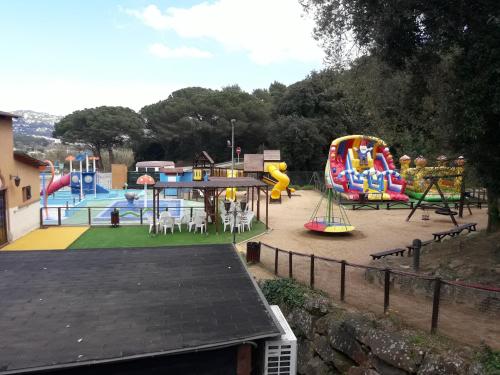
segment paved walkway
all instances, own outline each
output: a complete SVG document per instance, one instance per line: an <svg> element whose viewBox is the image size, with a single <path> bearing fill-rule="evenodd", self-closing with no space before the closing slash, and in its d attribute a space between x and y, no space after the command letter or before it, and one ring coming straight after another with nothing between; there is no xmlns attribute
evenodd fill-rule
<svg viewBox="0 0 500 375"><path fill-rule="evenodd" d="M38 229L33 231L1 249L3 251L18 251L41 250L65 250L78 238L86 231L90 228L88 227L51 227L44 229Z"/></svg>

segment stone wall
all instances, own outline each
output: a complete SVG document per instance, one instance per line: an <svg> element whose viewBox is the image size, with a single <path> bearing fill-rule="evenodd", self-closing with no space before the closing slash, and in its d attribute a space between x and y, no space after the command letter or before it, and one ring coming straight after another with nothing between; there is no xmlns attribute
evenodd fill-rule
<svg viewBox="0 0 500 375"><path fill-rule="evenodd" d="M294 307L280 306L298 339L298 373L310 375L337 374L360 375L404 375L408 374L427 375L479 375L484 374L481 364L470 359L474 353L462 347L458 350L449 346L440 346L439 349L429 343L426 337L413 331L402 329L389 319L378 319L372 315L347 310L341 306L335 305L328 299L316 293L311 293L306 296L305 302L302 307Z"/></svg>

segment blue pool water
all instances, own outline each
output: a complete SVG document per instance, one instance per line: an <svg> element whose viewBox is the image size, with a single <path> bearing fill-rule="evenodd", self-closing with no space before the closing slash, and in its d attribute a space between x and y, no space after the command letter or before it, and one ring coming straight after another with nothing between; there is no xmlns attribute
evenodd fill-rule
<svg viewBox="0 0 500 375"><path fill-rule="evenodd" d="M152 213L153 201L148 199L146 210L144 207L144 200L140 199L134 202L133 207L126 200L115 201L98 215L95 219L109 221L111 213L116 207L120 213L120 220L132 220L136 221L140 216L141 207L143 211L143 218L151 217ZM160 200L160 211L164 211L167 207L171 216L179 218L181 215L182 199L172 199L170 200Z"/></svg>
<svg viewBox="0 0 500 375"><path fill-rule="evenodd" d="M70 190L65 190L61 191L58 191L48 197L48 206L58 206L62 207L69 206L69 207L76 206L92 206L92 202L97 201L110 200L125 199L124 194L128 191L122 190L110 190L109 193L89 194L84 196L83 200L81 200L79 194L72 194ZM141 197L144 195L144 190L127 190L136 194ZM41 198L41 205L45 204L44 203L43 198Z"/></svg>

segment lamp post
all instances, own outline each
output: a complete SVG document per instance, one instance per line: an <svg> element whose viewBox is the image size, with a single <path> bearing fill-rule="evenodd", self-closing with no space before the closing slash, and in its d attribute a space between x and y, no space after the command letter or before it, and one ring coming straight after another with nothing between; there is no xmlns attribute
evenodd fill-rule
<svg viewBox="0 0 500 375"><path fill-rule="evenodd" d="M231 147L231 153L232 171L232 177L234 177L234 125L236 121L235 119L231 119L232 134Z"/></svg>
<svg viewBox="0 0 500 375"><path fill-rule="evenodd" d="M232 136L231 145L231 165L232 163L231 178L235 179L234 178L234 125L236 121L235 119L231 119ZM236 218L237 215L236 210L236 197L234 189L234 185L232 189L234 195L233 210L233 226L232 230L233 234L233 244L237 243L236 242L236 234L235 230Z"/></svg>

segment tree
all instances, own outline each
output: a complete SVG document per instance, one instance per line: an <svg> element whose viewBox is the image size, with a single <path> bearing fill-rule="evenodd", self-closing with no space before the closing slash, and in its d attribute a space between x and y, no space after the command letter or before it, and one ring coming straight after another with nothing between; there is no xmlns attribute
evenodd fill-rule
<svg viewBox="0 0 500 375"><path fill-rule="evenodd" d="M141 147L141 156L147 158L148 154L163 155L164 159L177 161L191 160L195 152L205 150L216 160L230 160L230 151L225 144L231 133L231 119L236 119L236 143L247 153L256 152L259 147L266 142L267 135L266 129L270 120L270 104L267 93L263 90L250 94L243 91L236 85L226 87L221 90L214 90L197 87L190 87L173 92L166 100L145 107L140 111L146 120L150 145Z"/></svg>
<svg viewBox="0 0 500 375"><path fill-rule="evenodd" d="M341 65L352 46L346 40L349 35L354 36L354 44L364 51L379 58L393 68L406 71L413 76L413 82L419 82L425 89L429 89L430 76L426 73L434 70L445 59L449 61L450 75L450 90L446 92L446 109L441 112L441 118L446 124L445 138L456 152L463 153L472 167L478 170L481 181L488 190L489 208L488 231L500 230L500 186L498 173L492 173L499 164L498 140L500 136L500 51L498 43L500 39L500 3L496 0L415 0L411 1L361 0L301 0L306 9L314 14L317 26L315 30L316 37L321 40L331 60Z"/></svg>
<svg viewBox="0 0 500 375"><path fill-rule="evenodd" d="M144 136L144 121L142 117L134 111L128 108L122 107L113 107L104 106L95 108L76 111L62 118L55 126L54 137L60 137L64 143L78 143L85 144L97 156L102 159L101 152L107 149L110 163L114 162L113 148L121 146L134 144ZM102 168L102 162L99 167Z"/></svg>

